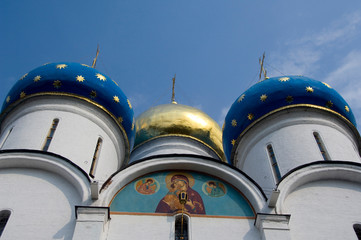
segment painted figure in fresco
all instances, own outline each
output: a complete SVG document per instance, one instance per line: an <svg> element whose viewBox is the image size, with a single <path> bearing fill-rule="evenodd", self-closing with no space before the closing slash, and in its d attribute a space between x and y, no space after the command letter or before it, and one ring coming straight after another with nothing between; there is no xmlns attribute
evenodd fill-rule
<svg viewBox="0 0 361 240"><path fill-rule="evenodd" d="M206 190L208 194L207 195L211 197L219 197L224 195L225 193L225 186L224 188L223 184L213 181L210 181L206 183Z"/></svg>
<svg viewBox="0 0 361 240"><path fill-rule="evenodd" d="M176 174L171 178L171 182L170 186L169 191L161 200L158 204L157 208L156 208L155 212L160 213L171 213L176 212L182 209L182 205L179 201L178 196L181 191L187 192L188 200L184 206L184 211L191 214L205 214L205 210L204 206L203 201L199 193L192 189L189 184L189 179L185 176L180 174Z"/></svg>
<svg viewBox="0 0 361 240"><path fill-rule="evenodd" d="M144 181L139 181L137 184L137 188L136 188L139 193L147 195L151 195L151 194L155 193L157 186L154 180L150 178L149 178Z"/></svg>

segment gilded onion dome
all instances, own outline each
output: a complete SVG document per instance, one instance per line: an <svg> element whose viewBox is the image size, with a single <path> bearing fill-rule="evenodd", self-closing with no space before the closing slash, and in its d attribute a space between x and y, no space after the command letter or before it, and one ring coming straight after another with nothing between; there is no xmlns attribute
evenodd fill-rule
<svg viewBox="0 0 361 240"><path fill-rule="evenodd" d="M256 123L268 115L279 111L285 109L297 107L308 107L315 108L332 113L345 120L356 127L356 122L350 107L340 95L326 83L321 82L302 76L286 76L270 78L259 82L251 87L238 97L231 107L225 119L223 134L223 148L229 162L232 154L235 149L240 137L251 127Z"/></svg>
<svg viewBox="0 0 361 240"><path fill-rule="evenodd" d="M174 136L187 137L202 143L207 146L217 154L223 162L225 159L222 144L222 131L217 123L205 113L195 108L188 106L174 103L172 104L165 104L154 107L141 114L136 120L136 127L135 148L140 145L152 139L169 136Z"/></svg>
<svg viewBox="0 0 361 240"><path fill-rule="evenodd" d="M9 92L2 108L2 117L20 102L26 99L38 96L64 96L73 97L90 103L103 110L115 120L128 139L130 149L134 141L134 135L133 110L129 101L116 82L104 74L84 64L65 62L60 63L52 63L46 64L33 70L21 77Z"/></svg>

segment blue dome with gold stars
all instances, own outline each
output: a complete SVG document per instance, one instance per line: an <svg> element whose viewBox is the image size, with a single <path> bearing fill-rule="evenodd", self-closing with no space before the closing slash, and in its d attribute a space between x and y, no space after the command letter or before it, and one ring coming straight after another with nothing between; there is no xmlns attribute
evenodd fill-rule
<svg viewBox="0 0 361 240"><path fill-rule="evenodd" d="M117 123L128 138L129 145L130 149L133 145L135 132L134 127L134 115L132 107L129 101L116 82L104 74L84 64L65 62L60 63L52 63L46 64L33 70L21 77L9 92L2 108L2 113L6 112L23 100L36 96L53 95L57 95L73 97L89 102L100 108L110 115Z"/></svg>
<svg viewBox="0 0 361 240"><path fill-rule="evenodd" d="M223 143L224 151L228 160L230 160L233 149L239 139L249 128L269 114L285 109L295 107L315 107L335 114L350 122L356 127L356 122L353 114L350 108L344 99L333 89L326 83L321 82L302 76L285 76L271 78L261 81L251 87L238 97L231 107L225 119L223 134Z"/></svg>

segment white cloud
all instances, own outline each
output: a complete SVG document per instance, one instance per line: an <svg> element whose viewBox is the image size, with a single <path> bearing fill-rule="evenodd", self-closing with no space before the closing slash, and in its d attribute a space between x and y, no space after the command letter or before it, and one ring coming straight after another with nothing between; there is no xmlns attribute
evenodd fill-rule
<svg viewBox="0 0 361 240"><path fill-rule="evenodd" d="M354 50L349 53L342 61L340 66L329 74L325 79L325 82L329 83L336 90L341 94L348 103L352 109L357 119L356 119L358 123L361 123L361 102L359 96L361 96L361 85L360 81L361 65L361 50Z"/></svg>
<svg viewBox="0 0 361 240"><path fill-rule="evenodd" d="M346 41L354 35L357 29L357 27L361 26L361 12L358 11L351 14L347 15L343 18L333 23L327 28L324 29L319 33L310 38L309 41L312 41L315 46L320 46L338 41Z"/></svg>
<svg viewBox="0 0 361 240"><path fill-rule="evenodd" d="M286 74L297 75L307 75L318 69L317 63L320 59L322 55L320 51L316 51L310 48L305 46L306 47L301 47L293 49L293 50L288 52L282 56L279 54L272 54L272 58L271 62L277 66L277 71L269 68L268 69L270 76L280 75L280 73Z"/></svg>
<svg viewBox="0 0 361 240"><path fill-rule="evenodd" d="M271 57L270 61L275 67L274 69L268 68L270 75L279 75L280 73L296 75L314 75L319 70L322 63L327 60L325 55L330 53L345 46L348 41L353 38L356 34L360 34L361 22L361 11L357 11L353 13L346 15L322 29L309 36L301 37L299 35L298 39L289 39L285 44L281 51L271 53Z"/></svg>
<svg viewBox="0 0 361 240"><path fill-rule="evenodd" d="M230 108L231 107L223 107L220 114L219 113L219 117L217 123L222 127L226 116Z"/></svg>
<svg viewBox="0 0 361 240"><path fill-rule="evenodd" d="M298 35L298 39L288 39L281 51L271 53L270 62L275 66L274 69L268 67L269 76L275 76L281 73L285 74L313 76L328 83L344 97L352 109L356 118L357 122L361 123L361 102L358 97L361 96L361 83L359 82L361 70L361 49L354 40L361 37L361 11L356 11L335 21L319 31L315 30L314 34L302 37ZM336 66L333 70L328 69L330 65ZM331 58L335 62L330 62ZM336 63L337 59L342 59Z"/></svg>

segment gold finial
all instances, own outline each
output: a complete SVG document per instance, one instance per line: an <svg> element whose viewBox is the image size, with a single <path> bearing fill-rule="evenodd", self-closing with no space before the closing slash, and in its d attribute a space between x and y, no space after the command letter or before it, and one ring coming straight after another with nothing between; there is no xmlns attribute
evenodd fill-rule
<svg viewBox="0 0 361 240"><path fill-rule="evenodd" d="M263 72L264 78L264 79L268 79L267 74L267 72L265 68L264 67L265 53L264 51L262 58L263 59L259 58L259 63L261 67L260 70L259 77L259 81L261 81L262 75Z"/></svg>
<svg viewBox="0 0 361 240"><path fill-rule="evenodd" d="M172 94L171 103L176 104L178 103L175 101L175 85L176 73L172 79L173 83L172 88Z"/></svg>
<svg viewBox="0 0 361 240"><path fill-rule="evenodd" d="M96 67L96 63L99 52L99 45L98 43L97 48L96 55L94 59L92 64L92 68L95 68Z"/></svg>

